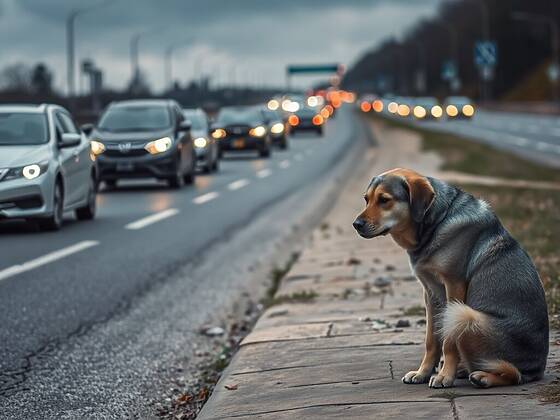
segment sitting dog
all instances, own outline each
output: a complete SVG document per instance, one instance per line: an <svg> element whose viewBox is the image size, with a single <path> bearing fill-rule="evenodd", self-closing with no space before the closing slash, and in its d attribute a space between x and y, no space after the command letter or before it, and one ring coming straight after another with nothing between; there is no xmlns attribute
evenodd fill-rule
<svg viewBox="0 0 560 420"><path fill-rule="evenodd" d="M427 323L424 357L418 369L407 373L402 380L407 384L429 383L432 388L451 387L456 379L459 361L469 373L469 380L476 388L519 384L543 378L548 352L548 316L543 287L530 257L502 225L487 203L440 180L423 176L408 169L393 169L374 178L365 192L366 208L354 221L353 226L362 237L367 238L390 234L396 243L407 251L413 271L423 286ZM443 365L436 374L434 370L443 353Z"/></svg>

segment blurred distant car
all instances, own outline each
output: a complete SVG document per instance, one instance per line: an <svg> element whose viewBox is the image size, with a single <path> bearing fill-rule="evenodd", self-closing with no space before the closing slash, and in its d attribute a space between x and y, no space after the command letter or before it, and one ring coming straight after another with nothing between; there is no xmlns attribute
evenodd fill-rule
<svg viewBox="0 0 560 420"><path fill-rule="evenodd" d="M115 187L117 180L125 178L142 178L151 177L166 180L171 188L179 188L194 181L195 173L195 154L190 132L191 124L186 120L178 103L172 100L148 99L150 100L133 100L114 102L105 110L96 127L83 127L85 131L91 131L90 136L97 158L100 179L110 187Z"/></svg>
<svg viewBox="0 0 560 420"><path fill-rule="evenodd" d="M210 131L207 114L201 109L183 109L183 115L191 124L191 137L193 138L193 142L197 164L204 172L209 173L218 170L219 166L219 147L216 139L215 139L210 135Z"/></svg>
<svg viewBox="0 0 560 420"><path fill-rule="evenodd" d="M475 112L475 107L473 102L470 98L462 96L452 96L445 99L443 107L447 118L454 119L468 119L472 118Z"/></svg>
<svg viewBox="0 0 560 420"><path fill-rule="evenodd" d="M320 114L320 110L314 107L310 107L300 103L299 109L291 114L288 118L288 122L291 127L291 133L294 134L299 131L310 130L315 131L319 135L323 135L323 126L326 119Z"/></svg>
<svg viewBox="0 0 560 420"><path fill-rule="evenodd" d="M264 115L259 108L252 106L240 106L238 107L225 107L220 110L212 127L211 135L219 143L220 156L227 151L239 151L254 150L258 152L260 157L270 157L272 146L272 141L268 130Z"/></svg>
<svg viewBox="0 0 560 420"><path fill-rule="evenodd" d="M438 101L435 97L418 97L413 102L413 108L412 113L414 117L421 120L424 119L437 119L443 116L443 110Z"/></svg>
<svg viewBox="0 0 560 420"><path fill-rule="evenodd" d="M74 210L77 218L81 220L94 219L96 208L97 176L90 142L76 126L69 112L60 106L44 104L38 106L34 105L12 106L8 105L0 106L0 218L19 218L36 220L41 228L47 230L56 230L61 227L64 211Z"/></svg>
<svg viewBox="0 0 560 420"><path fill-rule="evenodd" d="M281 149L288 149L288 143L287 134L288 128L285 123L282 115L277 111L265 108L262 110L272 141L272 143L277 146Z"/></svg>

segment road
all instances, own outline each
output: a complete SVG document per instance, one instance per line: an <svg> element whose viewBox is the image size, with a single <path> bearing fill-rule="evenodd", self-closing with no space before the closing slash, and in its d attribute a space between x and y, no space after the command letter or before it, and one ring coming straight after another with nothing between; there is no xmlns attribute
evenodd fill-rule
<svg viewBox="0 0 560 420"><path fill-rule="evenodd" d="M0 320L0 417L31 418L41 413L42 418L82 418L94 413L120 417L148 409L140 403L155 388L166 385L165 370L175 366L188 355L199 326L217 317L244 290L252 290L246 279L249 272L272 258L292 231L308 228L338 181L352 155L356 158L366 143L364 131L349 108L328 122L324 138L301 134L293 138L289 151L276 151L270 160L246 156L232 156L223 160L219 174L199 175L194 186L174 192L155 182L130 181L115 191L101 192L98 217L94 222L77 222L69 215L61 232L39 233L28 225L14 222L0 224Z"/></svg>
<svg viewBox="0 0 560 420"><path fill-rule="evenodd" d="M415 123L421 126L440 131L475 139L502 149L509 150L521 156L542 164L560 168L560 117L554 116L478 110L472 120L460 120L424 121Z"/></svg>

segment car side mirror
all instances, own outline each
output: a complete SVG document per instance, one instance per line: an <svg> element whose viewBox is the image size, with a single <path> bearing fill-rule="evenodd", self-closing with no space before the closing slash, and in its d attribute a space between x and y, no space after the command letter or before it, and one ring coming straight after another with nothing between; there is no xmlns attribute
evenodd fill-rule
<svg viewBox="0 0 560 420"><path fill-rule="evenodd" d="M191 129L192 125L191 121L187 120L183 120L179 125L179 131L188 131Z"/></svg>
<svg viewBox="0 0 560 420"><path fill-rule="evenodd" d="M88 136L90 135L94 128L94 125L90 123L85 124L81 125L80 129Z"/></svg>
<svg viewBox="0 0 560 420"><path fill-rule="evenodd" d="M81 135L77 133L66 133L62 134L61 139L59 143L59 147L64 148L69 147L73 147L79 145L81 141Z"/></svg>

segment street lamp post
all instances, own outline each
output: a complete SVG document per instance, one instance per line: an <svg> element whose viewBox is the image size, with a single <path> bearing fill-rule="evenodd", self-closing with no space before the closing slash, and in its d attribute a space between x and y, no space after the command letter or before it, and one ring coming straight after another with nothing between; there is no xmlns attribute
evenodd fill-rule
<svg viewBox="0 0 560 420"><path fill-rule="evenodd" d="M75 92L75 22L77 17L88 12L107 5L115 1L116 0L109 0L84 8L72 10L67 16L66 21L66 32L67 54L67 93L70 103L70 107L73 108Z"/></svg>
<svg viewBox="0 0 560 420"><path fill-rule="evenodd" d="M132 83L138 79L140 74L139 49L139 44L141 39L145 36L153 33L160 28L153 28L146 31L139 32L133 35L130 40L130 53L131 75L131 79Z"/></svg>
<svg viewBox="0 0 560 420"><path fill-rule="evenodd" d="M173 44L167 47L164 53L164 74L165 86L171 89L173 81L173 65L172 61L174 52L177 48L192 42L192 39L188 39L181 43Z"/></svg>
<svg viewBox="0 0 560 420"><path fill-rule="evenodd" d="M523 12L512 12L512 18L516 20L540 23L548 24L550 28L550 42L552 50L552 58L554 69L554 77L551 77L551 81L556 85L554 91L554 98L557 102L560 96L558 89L559 85L558 80L558 72L560 69L560 28L558 22L553 18L548 16L532 14Z"/></svg>

